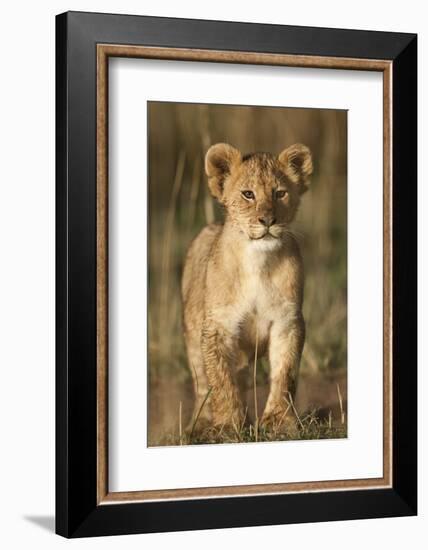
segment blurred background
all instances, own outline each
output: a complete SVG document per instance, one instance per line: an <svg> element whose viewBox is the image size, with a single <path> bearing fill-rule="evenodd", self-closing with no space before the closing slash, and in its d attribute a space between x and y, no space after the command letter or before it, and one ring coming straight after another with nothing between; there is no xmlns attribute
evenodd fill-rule
<svg viewBox="0 0 428 550"><path fill-rule="evenodd" d="M182 314L180 283L184 257L190 242L207 223L222 219L222 210L209 195L204 168L204 156L210 145L219 142L230 143L244 154L257 151L279 154L283 149L296 142L304 143L312 150L314 171L310 190L303 196L301 207L293 226L302 251L306 274L303 312L306 322L306 338L296 399L298 415L313 414L346 432L347 375L347 111L331 110L148 102L149 165L149 393L149 445L167 444L175 439L181 427L189 422L193 406L193 390L182 333ZM257 367L257 389L258 409L262 411L268 388L268 364L262 359Z"/></svg>

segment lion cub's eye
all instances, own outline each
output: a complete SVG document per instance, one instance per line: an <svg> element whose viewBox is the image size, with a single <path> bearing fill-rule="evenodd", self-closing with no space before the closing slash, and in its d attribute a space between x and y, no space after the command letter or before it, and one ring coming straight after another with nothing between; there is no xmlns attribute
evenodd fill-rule
<svg viewBox="0 0 428 550"><path fill-rule="evenodd" d="M254 199L255 197L254 193L252 191L248 190L244 190L243 192L242 190L242 195L247 199Z"/></svg>
<svg viewBox="0 0 428 550"><path fill-rule="evenodd" d="M275 196L279 199L283 198L288 195L288 192L285 190L277 190Z"/></svg>

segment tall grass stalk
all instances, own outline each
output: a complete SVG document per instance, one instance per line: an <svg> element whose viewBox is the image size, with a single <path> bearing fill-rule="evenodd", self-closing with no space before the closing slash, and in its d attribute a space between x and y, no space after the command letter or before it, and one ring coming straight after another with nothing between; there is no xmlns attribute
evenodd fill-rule
<svg viewBox="0 0 428 550"><path fill-rule="evenodd" d="M210 387L207 392L194 420L192 425L189 437L191 443L194 432L195 428L201 413L211 393L212 389L211 387Z"/></svg>
<svg viewBox="0 0 428 550"><path fill-rule="evenodd" d="M258 344L258 325L256 319L256 338L255 349L254 360L253 377L253 381L254 413L255 418L254 423L254 429L255 441L258 442L258 433L259 421L258 414L257 391L257 366Z"/></svg>
<svg viewBox="0 0 428 550"><path fill-rule="evenodd" d="M174 233L174 224L177 200L183 180L183 176L185 165L185 153L183 149L180 153L177 164L176 172L166 218L162 251L161 275L160 296L160 300L159 305L160 309L159 318L159 340L162 340L160 348L162 353L169 355L171 343L168 337L162 339L162 334L169 334L164 329L166 325L169 312L169 298L171 267L171 257Z"/></svg>
<svg viewBox="0 0 428 550"><path fill-rule="evenodd" d="M197 201L199 193L200 182L201 180L200 176L201 166L201 161L199 156L194 163L192 177L190 193L189 201L188 214L188 226L189 232L194 224L197 205Z"/></svg>
<svg viewBox="0 0 428 550"><path fill-rule="evenodd" d="M208 105L199 105L200 121L200 131L202 142L203 151L206 152L213 143L210 128L210 114ZM205 192L204 203L204 208L206 220L207 224L211 224L215 221L215 217L214 213L213 202L211 197L207 188L206 188Z"/></svg>
<svg viewBox="0 0 428 550"><path fill-rule="evenodd" d="M302 430L304 431L304 426L296 409L293 398L290 392L288 392L289 404L290 402L291 407Z"/></svg>
<svg viewBox="0 0 428 550"><path fill-rule="evenodd" d="M184 444L183 443L183 439L182 422L182 401L180 401L179 406L179 437L180 445Z"/></svg>
<svg viewBox="0 0 428 550"><path fill-rule="evenodd" d="M345 422L345 413L343 407L343 402L341 393L340 388L338 383L336 383L337 390L339 402L341 417L341 424L343 425Z"/></svg>

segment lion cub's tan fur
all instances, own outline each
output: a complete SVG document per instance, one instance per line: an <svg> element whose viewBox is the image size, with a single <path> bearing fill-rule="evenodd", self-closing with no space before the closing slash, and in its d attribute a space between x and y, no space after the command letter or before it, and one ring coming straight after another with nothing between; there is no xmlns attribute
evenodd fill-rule
<svg viewBox="0 0 428 550"><path fill-rule="evenodd" d="M263 423L280 424L287 421L287 401L294 396L305 331L302 313L303 285L303 265L298 245L289 229L289 225L296 215L301 195L306 189L312 170L311 154L306 146L296 144L283 151L278 157L263 152L243 157L239 151L227 144L217 144L208 149L205 164L210 191L225 208L226 216L224 224L212 224L204 228L191 244L185 262L182 283L185 337L189 362L193 375L196 398L195 413L199 411L210 388L210 396L202 409L200 419L215 426L241 426L246 416L244 397L245 367L253 364L256 345L258 356L268 355L270 364L270 391L262 418Z"/></svg>

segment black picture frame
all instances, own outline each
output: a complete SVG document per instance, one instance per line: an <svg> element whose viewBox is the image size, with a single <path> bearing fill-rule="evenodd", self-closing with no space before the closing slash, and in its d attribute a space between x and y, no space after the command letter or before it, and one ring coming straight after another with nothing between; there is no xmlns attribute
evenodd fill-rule
<svg viewBox="0 0 428 550"><path fill-rule="evenodd" d="M255 24L72 12L57 15L56 23L56 533L66 537L77 537L341 520L416 515L417 509L417 168L417 35L411 34ZM96 117L96 47L98 43L197 49L340 57L391 61L393 82L392 133L392 278L392 329L393 479L391 488L350 490L182 500L97 504L97 477L96 270L96 172L97 168Z"/></svg>

